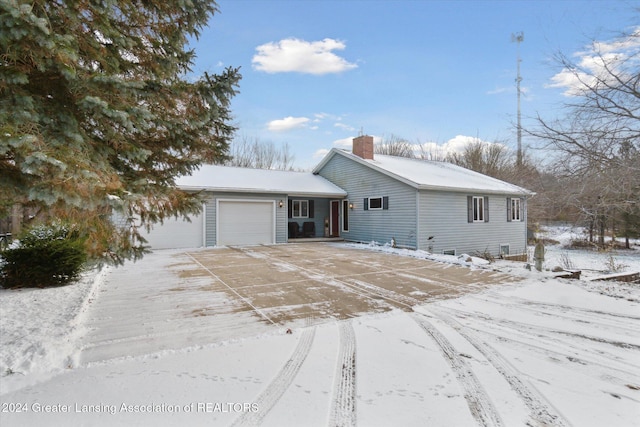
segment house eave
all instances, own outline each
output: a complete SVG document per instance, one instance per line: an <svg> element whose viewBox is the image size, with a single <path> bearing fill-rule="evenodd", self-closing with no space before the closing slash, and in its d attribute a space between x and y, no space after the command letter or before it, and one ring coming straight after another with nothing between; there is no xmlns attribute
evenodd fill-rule
<svg viewBox="0 0 640 427"><path fill-rule="evenodd" d="M530 197L536 194L535 192L526 191L523 189L521 190L515 189L512 191L504 190L500 190L481 188L465 188L457 187L437 186L433 186L421 184L422 185L416 185L417 190L435 191L439 191L463 193L472 193L492 195L519 196Z"/></svg>
<svg viewBox="0 0 640 427"><path fill-rule="evenodd" d="M288 191L284 189L272 189L250 188L222 187L187 186L179 186L180 189L185 191L196 192L203 191L217 193L250 193L276 195L285 195L289 197L329 198L344 198L348 194L345 192L328 192Z"/></svg>

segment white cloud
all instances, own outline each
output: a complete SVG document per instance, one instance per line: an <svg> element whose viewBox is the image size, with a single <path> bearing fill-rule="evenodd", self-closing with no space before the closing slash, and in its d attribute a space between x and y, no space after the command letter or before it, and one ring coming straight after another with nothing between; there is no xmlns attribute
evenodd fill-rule
<svg viewBox="0 0 640 427"><path fill-rule="evenodd" d="M417 156L422 156L420 155L426 156L427 159L438 160L444 159L448 154L457 153L462 153L469 144L480 142L488 145L499 144L499 143L492 142L469 136L462 135L458 135L446 142L441 144L434 142L429 142L415 145L414 150Z"/></svg>
<svg viewBox="0 0 640 427"><path fill-rule="evenodd" d="M349 148L349 150L352 146L352 143L353 137L348 137L346 138L338 139L333 142L333 146L335 147L342 148Z"/></svg>
<svg viewBox="0 0 640 427"><path fill-rule="evenodd" d="M313 158L315 159L322 158L331 150L325 149L319 149L313 154Z"/></svg>
<svg viewBox="0 0 640 427"><path fill-rule="evenodd" d="M278 132L291 130L297 128L304 127L311 119L304 117L295 117L289 116L281 119L270 121L267 125L268 130Z"/></svg>
<svg viewBox="0 0 640 427"><path fill-rule="evenodd" d="M546 87L565 89L564 96L578 96L584 93L586 87L593 84L599 79L605 81L612 80L612 73L621 75L625 72L620 68L624 62L637 55L640 51L640 26L632 34L626 37L607 42L594 41L586 50L574 54L577 59L575 68L566 68L551 77L551 82ZM607 71L604 66L608 67Z"/></svg>
<svg viewBox="0 0 640 427"><path fill-rule="evenodd" d="M276 42L272 42L261 45L256 48L257 52L252 59L253 67L257 70L269 73L290 72L298 72L318 75L345 72L358 66L335 54L333 50L342 50L347 47L342 41L326 38L321 41L310 42L294 38L290 38Z"/></svg>
<svg viewBox="0 0 640 427"><path fill-rule="evenodd" d="M334 126L343 130L352 132L358 130L352 126L345 124L341 122L338 122L334 124Z"/></svg>
<svg viewBox="0 0 640 427"><path fill-rule="evenodd" d="M489 95L501 94L502 93L509 92L513 91L511 87L498 87L498 88L491 90L487 91L486 93Z"/></svg>

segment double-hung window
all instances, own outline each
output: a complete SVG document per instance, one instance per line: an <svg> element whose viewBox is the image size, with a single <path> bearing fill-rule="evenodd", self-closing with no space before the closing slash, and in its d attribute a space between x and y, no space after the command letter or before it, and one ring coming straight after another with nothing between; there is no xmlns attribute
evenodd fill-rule
<svg viewBox="0 0 640 427"><path fill-rule="evenodd" d="M489 196L467 196L468 222L470 223L489 222Z"/></svg>
<svg viewBox="0 0 640 427"><path fill-rule="evenodd" d="M473 222L484 222L484 198L475 196L473 198Z"/></svg>
<svg viewBox="0 0 640 427"><path fill-rule="evenodd" d="M292 218L309 218L309 200L292 200Z"/></svg>
<svg viewBox="0 0 640 427"><path fill-rule="evenodd" d="M518 198L512 198L511 201L511 220L514 221L521 221L521 200Z"/></svg>
<svg viewBox="0 0 640 427"><path fill-rule="evenodd" d="M518 222L524 220L524 199L520 198L507 198L507 222Z"/></svg>

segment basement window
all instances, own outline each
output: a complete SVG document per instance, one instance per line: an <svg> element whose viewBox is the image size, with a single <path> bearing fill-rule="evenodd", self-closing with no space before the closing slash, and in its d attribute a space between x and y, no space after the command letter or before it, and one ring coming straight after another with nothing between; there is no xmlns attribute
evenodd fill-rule
<svg viewBox="0 0 640 427"><path fill-rule="evenodd" d="M451 255L455 256L456 254L456 250L454 249L451 249L447 250L443 250L443 255Z"/></svg>

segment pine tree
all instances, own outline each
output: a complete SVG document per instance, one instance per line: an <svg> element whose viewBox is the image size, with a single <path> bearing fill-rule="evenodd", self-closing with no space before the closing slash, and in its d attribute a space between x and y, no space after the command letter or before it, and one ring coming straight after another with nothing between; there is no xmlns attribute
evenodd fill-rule
<svg viewBox="0 0 640 427"><path fill-rule="evenodd" d="M186 216L199 210L201 204L197 196L175 189L175 177L189 173L204 163L217 163L227 159L228 144L235 130L231 125L230 100L235 95L240 76L238 68L228 68L218 75L205 74L197 80L187 77L196 55L188 47L189 37L196 37L218 9L214 1L198 0L159 1L135 0L0 0L0 217L5 216L15 203L33 207L50 218L60 218L80 226L88 238L87 249L93 257L107 257L117 262L143 255L139 229L172 216ZM113 211L127 221L124 228L115 227L111 220Z"/></svg>

